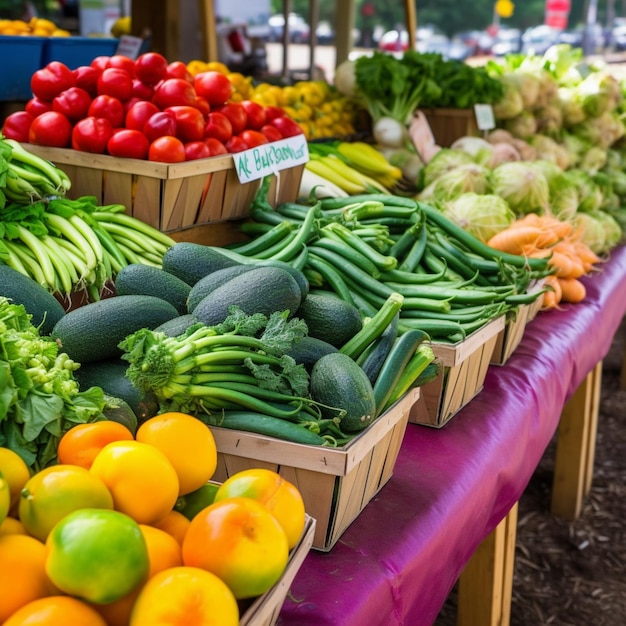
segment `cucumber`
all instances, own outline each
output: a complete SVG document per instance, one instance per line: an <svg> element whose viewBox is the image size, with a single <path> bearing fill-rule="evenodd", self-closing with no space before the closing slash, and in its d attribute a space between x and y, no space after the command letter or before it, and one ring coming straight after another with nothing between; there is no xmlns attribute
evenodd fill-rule
<svg viewBox="0 0 626 626"><path fill-rule="evenodd" d="M126 402L135 415L139 423L156 415L159 411L159 403L154 393L150 391L144 392L133 385L125 375L129 364L121 359L113 359L83 364L73 373L82 391L94 386L102 388L105 393L113 397L118 398Z"/></svg>
<svg viewBox="0 0 626 626"><path fill-rule="evenodd" d="M189 327L199 322L192 314L184 314L186 315L181 315L165 322L154 329L155 332L162 332L169 337L176 337L186 332Z"/></svg>
<svg viewBox="0 0 626 626"><path fill-rule="evenodd" d="M360 364L372 384L374 385L384 362L394 344L398 335L399 319L399 311L379 337L365 350L366 354L363 360Z"/></svg>
<svg viewBox="0 0 626 626"><path fill-rule="evenodd" d="M311 336L305 336L299 341L293 344L287 352L298 364L302 364L310 374L316 362L323 356L334 352L338 352L337 348L329 343Z"/></svg>
<svg viewBox="0 0 626 626"><path fill-rule="evenodd" d="M367 376L360 366L350 357L339 352L335 352L321 357L312 369L310 380L310 388L313 399L325 406L321 408L323 418L332 418L337 416L337 412L329 407L334 407L345 410L345 415L341 418L340 429L346 433L351 433L360 431L367 427L376 417L376 404L374 390Z"/></svg>
<svg viewBox="0 0 626 626"><path fill-rule="evenodd" d="M263 259L255 262L255 266L269 266L282 268L289 272L294 278L300 287L301 293L301 298L304 299L308 295L310 287L309 282L304 273L289 263L276 259Z"/></svg>
<svg viewBox="0 0 626 626"><path fill-rule="evenodd" d="M192 287L179 278L159 268L139 263L133 263L122 268L115 277L115 287L117 295L148 295L155 296L167 301L174 306L180 315L187 314L187 298Z"/></svg>
<svg viewBox="0 0 626 626"><path fill-rule="evenodd" d="M283 440L308 445L323 445L326 440L304 427L280 418L249 411L232 411L223 411L220 415L220 427L270 436Z"/></svg>
<svg viewBox="0 0 626 626"><path fill-rule="evenodd" d="M229 307L234 304L248 314L261 313L268 315L274 312L279 312L287 310L293 313L298 310L301 302L300 289L297 283L290 273L280 268L274 267L256 267L251 270L233 278L204 297L192 311L195 317L200 321L208 325L214 325L222 322L229 314Z"/></svg>
<svg viewBox="0 0 626 626"><path fill-rule="evenodd" d="M203 277L222 268L242 264L220 252L218 248L190 242L179 242L170 247L163 255L162 264L163 270L170 273L192 286Z"/></svg>
<svg viewBox="0 0 626 626"><path fill-rule="evenodd" d="M187 303L187 311L193 311L200 301L206 296L220 286L232 279L244 273L254 269L255 265L236 265L223 268L210 273L202 278L194 284L189 293Z"/></svg>
<svg viewBox="0 0 626 626"><path fill-rule="evenodd" d="M342 346L362 329L362 318L357 308L333 294L324 294L318 292L310 294L305 298L295 315L304 320L307 324L310 336L324 341L338 348Z"/></svg>
<svg viewBox="0 0 626 626"><path fill-rule="evenodd" d="M32 315L31 320L33 325L39 328L40 334L49 335L57 322L66 314L64 307L49 291L29 276L27 276L7 265L0 264L0 296L4 296L13 303L23 305L28 314Z"/></svg>
<svg viewBox="0 0 626 626"><path fill-rule="evenodd" d="M59 344L62 350L78 363L88 363L122 356L123 351L119 347L119 343L129 335L142 328L153 329L167 321L178 316L178 312L170 303L155 296L139 295L122 295L90 303L66 313L55 325L51 335Z"/></svg>
<svg viewBox="0 0 626 626"><path fill-rule="evenodd" d="M128 403L125 400L105 394L105 406L102 412L105 417L110 421L114 421L120 423L125 426L135 435L138 427L138 419Z"/></svg>

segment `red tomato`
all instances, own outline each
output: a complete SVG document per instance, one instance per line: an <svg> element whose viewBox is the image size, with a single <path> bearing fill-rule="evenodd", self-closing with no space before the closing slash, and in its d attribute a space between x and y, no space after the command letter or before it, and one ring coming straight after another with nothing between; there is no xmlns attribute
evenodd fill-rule
<svg viewBox="0 0 626 626"><path fill-rule="evenodd" d="M175 61L168 64L166 70L166 78L177 78L185 80L191 84L193 83L193 78L191 74L188 70L186 64L181 61Z"/></svg>
<svg viewBox="0 0 626 626"><path fill-rule="evenodd" d="M133 87L132 76L126 70L113 67L108 67L102 72L97 81L97 91L99 95L107 95L115 97L121 101L125 101L131 97Z"/></svg>
<svg viewBox="0 0 626 626"><path fill-rule="evenodd" d="M150 142L154 141L158 138L164 136L177 136L177 125L175 115L170 111L159 111L147 119L142 130L142 131Z"/></svg>
<svg viewBox="0 0 626 626"><path fill-rule="evenodd" d="M64 64L58 61L52 61L44 67L36 71L32 74L30 84L33 95L45 101L51 102L57 95L66 89L76 85L76 79L72 70Z"/></svg>
<svg viewBox="0 0 626 626"><path fill-rule="evenodd" d="M146 52L138 57L135 61L135 74L137 78L147 85L153 86L163 79L167 76L167 68L168 64L166 58L161 54L154 52Z"/></svg>
<svg viewBox="0 0 626 626"><path fill-rule="evenodd" d="M212 156L209 148L207 144L203 141L194 141L186 143L184 146L185 152L185 161L194 160L205 158Z"/></svg>
<svg viewBox="0 0 626 626"><path fill-rule="evenodd" d="M217 71L207 71L196 74L193 80L193 84L197 94L207 99L210 105L221 105L226 103L231 97L233 90L232 84L227 76Z"/></svg>
<svg viewBox="0 0 626 626"><path fill-rule="evenodd" d="M273 119L284 116L285 114L284 110L281 107L269 105L264 107L265 109L266 119L268 122Z"/></svg>
<svg viewBox="0 0 626 626"><path fill-rule="evenodd" d="M214 138L224 143L230 139L233 134L233 128L231 122L223 113L217 112L212 112L208 114L204 131L205 138Z"/></svg>
<svg viewBox="0 0 626 626"><path fill-rule="evenodd" d="M301 134L303 134L303 130L300 127L295 121L290 118L286 116L283 116L272 119L269 124L277 128L281 134L283 138L294 136Z"/></svg>
<svg viewBox="0 0 626 626"><path fill-rule="evenodd" d="M77 121L72 131L71 143L73 149L92 153L103 154L106 150L108 141L113 133L113 127L111 123L107 118L89 116Z"/></svg>
<svg viewBox="0 0 626 626"><path fill-rule="evenodd" d="M72 121L78 120L86 117L92 100L88 92L80 87L70 87L59 94L52 100L52 109L64 114Z"/></svg>
<svg viewBox="0 0 626 626"><path fill-rule="evenodd" d="M73 70L76 80L76 86L81 88L88 92L91 97L95 97L97 94L97 79L101 72L97 69L91 66L80 66Z"/></svg>
<svg viewBox="0 0 626 626"><path fill-rule="evenodd" d="M148 154L148 159L152 161L167 162L165 163L183 162L185 159L185 151L184 144L177 138L173 136L161 136L156 139L150 144Z"/></svg>
<svg viewBox="0 0 626 626"><path fill-rule="evenodd" d="M72 132L72 125L68 118L61 113L54 111L49 111L43 113L34 119L29 130L29 142L39 145L64 148L69 146Z"/></svg>
<svg viewBox="0 0 626 626"><path fill-rule="evenodd" d="M102 71L107 68L109 59L111 57L104 55L95 57L91 62L90 65L96 69Z"/></svg>
<svg viewBox="0 0 626 626"><path fill-rule="evenodd" d="M113 96L103 94L98 96L92 100L88 110L88 115L90 116L107 118L111 123L114 128L122 126L124 122L125 114L124 107L121 101L117 98Z"/></svg>
<svg viewBox="0 0 626 626"><path fill-rule="evenodd" d="M215 156L219 155L226 154L229 153L224 144L217 139L213 138L208 138L204 141L208 147L210 152L210 156Z"/></svg>
<svg viewBox="0 0 626 626"><path fill-rule="evenodd" d="M196 93L191 83L183 79L177 78L169 78L160 83L156 88L153 98L153 102L161 109L165 109L171 106L176 106L180 105L187 106L193 106L196 98Z"/></svg>
<svg viewBox="0 0 626 626"><path fill-rule="evenodd" d="M132 82L132 97L136 97L145 100L151 100L154 94L154 88L150 85L147 84L136 78Z"/></svg>
<svg viewBox="0 0 626 626"><path fill-rule="evenodd" d="M241 132L239 136L245 141L249 148L253 148L261 145L269 143L268 139L262 132L250 129L247 129Z"/></svg>
<svg viewBox="0 0 626 626"><path fill-rule="evenodd" d="M205 118L211 111L211 107L207 100L203 97L197 96L193 106L201 111L201 112Z"/></svg>
<svg viewBox="0 0 626 626"><path fill-rule="evenodd" d="M247 114L241 103L230 102L220 107L217 110L228 118L231 122L233 135L236 135L243 131L246 127L247 121Z"/></svg>
<svg viewBox="0 0 626 626"><path fill-rule="evenodd" d="M270 142L278 141L284 138L281 133L274 125L266 124L261 128L261 132L265 135Z"/></svg>
<svg viewBox="0 0 626 626"><path fill-rule="evenodd" d="M245 100L241 102L242 107L245 109L247 117L247 129L260 130L265 125L267 120L265 107L257 102Z"/></svg>
<svg viewBox="0 0 626 626"><path fill-rule="evenodd" d="M10 114L5 118L2 128L2 133L6 138L15 140L19 142L28 142L29 138L29 130L34 117L33 115L26 111L17 111Z"/></svg>
<svg viewBox="0 0 626 626"><path fill-rule="evenodd" d="M110 155L118 157L141 159L146 159L149 148L149 142L145 135L140 130L132 129L117 129L110 138L107 144L107 150Z"/></svg>
<svg viewBox="0 0 626 626"><path fill-rule="evenodd" d="M203 138L205 129L205 121L201 112L193 106L172 106L164 110L173 113L176 121L177 132L176 136L184 142L199 141Z"/></svg>
<svg viewBox="0 0 626 626"><path fill-rule="evenodd" d="M133 78L135 75L135 61L129 57L119 54L115 54L108 58L107 68L117 68L122 69L129 73Z"/></svg>
<svg viewBox="0 0 626 626"><path fill-rule="evenodd" d="M36 97L32 97L25 105L25 110L30 113L34 117L36 117L42 113L52 110L52 103L50 102L44 101Z"/></svg>
<svg viewBox="0 0 626 626"><path fill-rule="evenodd" d="M240 135L235 135L225 144L228 152L233 153L244 151L250 148L250 147Z"/></svg>
<svg viewBox="0 0 626 626"><path fill-rule="evenodd" d="M147 120L154 114L160 112L157 106L151 102L138 100L127 109L125 120L125 127L131 129L142 131Z"/></svg>

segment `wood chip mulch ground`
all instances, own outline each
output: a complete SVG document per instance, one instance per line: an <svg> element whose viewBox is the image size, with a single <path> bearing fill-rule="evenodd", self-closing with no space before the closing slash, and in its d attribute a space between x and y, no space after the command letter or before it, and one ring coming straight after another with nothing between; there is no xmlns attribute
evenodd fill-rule
<svg viewBox="0 0 626 626"><path fill-rule="evenodd" d="M550 515L550 504L555 452L555 439L550 443L519 504L512 605L510 626L621 626L626 623L626 390L620 389L620 370L626 342L624 324L615 338L611 351L603 361L602 387L593 479L590 495L585 499L581 515L572 523ZM453 626L456 621L456 588L442 609L434 626Z"/></svg>

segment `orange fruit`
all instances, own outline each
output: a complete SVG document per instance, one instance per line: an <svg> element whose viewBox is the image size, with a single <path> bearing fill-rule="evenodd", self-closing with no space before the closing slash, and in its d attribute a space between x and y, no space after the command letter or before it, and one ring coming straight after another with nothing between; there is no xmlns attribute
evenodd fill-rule
<svg viewBox="0 0 626 626"><path fill-rule="evenodd" d="M21 490L31 475L29 468L25 461L15 452L8 448L0 447L0 471L7 482L9 486L11 497L11 514L16 513Z"/></svg>
<svg viewBox="0 0 626 626"><path fill-rule="evenodd" d="M18 508L19 518L29 534L44 541L54 525L70 512L86 507L108 509L113 509L113 497L104 483L97 477L84 468L72 465L54 465L43 469L32 476L27 482L22 490Z"/></svg>
<svg viewBox="0 0 626 626"><path fill-rule="evenodd" d="M112 494L115 509L128 515L139 523L153 524L165 518L175 505L178 496L179 484L176 472L169 460L160 450L146 443L135 441L116 441L108 444L96 455L89 472L103 481Z"/></svg>
<svg viewBox="0 0 626 626"><path fill-rule="evenodd" d="M59 592L54 587L45 571L46 549L44 544L36 538L21 534L0 535L0 623L4 623L15 611L32 601Z"/></svg>
<svg viewBox="0 0 626 626"><path fill-rule="evenodd" d="M232 497L245 497L252 498L264 504L278 520L286 532L290 550L297 544L304 530L306 519L304 502L298 489L294 485L272 470L259 468L254 468L247 470L240 471L226 479L219 487L215 495L215 502Z"/></svg>
<svg viewBox="0 0 626 626"><path fill-rule="evenodd" d="M23 525L18 519L11 517L7 517L0 525L0 535L13 534L21 534L25 535L27 534L26 530Z"/></svg>
<svg viewBox="0 0 626 626"><path fill-rule="evenodd" d="M212 573L193 567L180 566L162 571L148 580L139 593L131 614L130 626L170 626L177 624L188 626L239 626L239 612L237 602L232 593L225 583Z"/></svg>
<svg viewBox="0 0 626 626"><path fill-rule="evenodd" d="M2 523L7 517L9 513L11 502L11 496L10 489L8 481L4 479L2 472L0 470L0 523Z"/></svg>
<svg viewBox="0 0 626 626"><path fill-rule="evenodd" d="M104 604L115 601L130 593L146 580L150 567L147 545L139 525L128 516L117 511L101 509L81 509L66 515L51 531L46 542L46 572L54 584L63 592L91 602Z"/></svg>
<svg viewBox="0 0 626 626"><path fill-rule="evenodd" d="M78 599L66 596L52 596L32 601L14 613L2 626L108 626L105 621L96 610Z"/></svg>
<svg viewBox="0 0 626 626"><path fill-rule="evenodd" d="M215 574L227 584L237 599L256 597L266 592L278 581L286 566L289 554L287 537L281 525L263 504L250 498L236 497L213 503L198 513L191 522L182 546L184 565L202 568Z"/></svg>
<svg viewBox="0 0 626 626"><path fill-rule="evenodd" d="M166 532L176 539L176 540L181 546L189 526L190 520L177 510L171 510L164 519L154 524L154 527L158 528Z"/></svg>
<svg viewBox="0 0 626 626"><path fill-rule="evenodd" d="M151 418L142 423L136 433L136 440L152 445L162 451L170 461L175 469L179 480L179 495L184 495L201 487L213 476L217 463L217 452L214 437L209 427L193 416L184 413L174 412L167 412Z"/></svg>
<svg viewBox="0 0 626 626"><path fill-rule="evenodd" d="M152 526L140 524L139 527L144 537L147 547L150 565L148 577L151 577L160 571L168 568L182 565L182 552L181 545L168 533Z"/></svg>
<svg viewBox="0 0 626 626"><path fill-rule="evenodd" d="M59 463L77 465L89 469L97 453L107 444L114 441L133 439L133 434L127 427L120 423L108 420L104 420L96 422L77 424L63 434L58 444L57 453Z"/></svg>

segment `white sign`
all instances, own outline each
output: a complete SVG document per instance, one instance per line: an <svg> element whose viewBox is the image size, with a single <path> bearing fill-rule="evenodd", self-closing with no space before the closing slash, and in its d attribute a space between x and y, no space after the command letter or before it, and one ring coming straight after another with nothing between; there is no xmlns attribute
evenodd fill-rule
<svg viewBox="0 0 626 626"><path fill-rule="evenodd" d="M309 160L308 145L304 133L278 141L265 144L237 153L232 154L238 178L241 183L245 183L259 179L271 174L274 174L281 170L305 163Z"/></svg>
<svg viewBox="0 0 626 626"><path fill-rule="evenodd" d="M134 60L138 57L144 41L142 38L128 35L122 35L119 39L116 51L116 54L128 57Z"/></svg>
<svg viewBox="0 0 626 626"><path fill-rule="evenodd" d="M478 129L485 131L495 128L495 119L492 106L489 104L475 104L474 107L475 116Z"/></svg>

